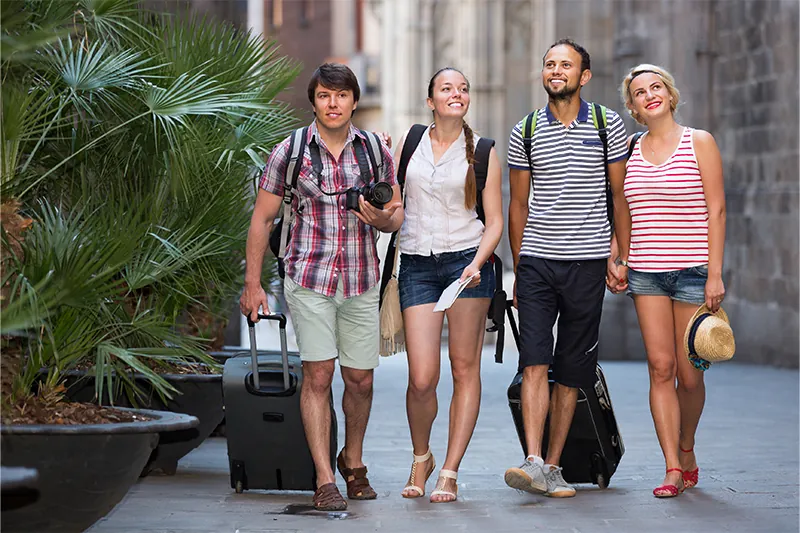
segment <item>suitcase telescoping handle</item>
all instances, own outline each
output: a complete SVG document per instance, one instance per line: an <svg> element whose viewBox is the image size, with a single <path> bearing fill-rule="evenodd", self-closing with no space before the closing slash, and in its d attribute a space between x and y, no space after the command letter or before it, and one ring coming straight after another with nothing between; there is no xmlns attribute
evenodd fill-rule
<svg viewBox="0 0 800 533"><path fill-rule="evenodd" d="M289 390L290 386L289 366L288 357L286 331L286 327L287 321L285 315L278 313L267 315L261 314L257 315L259 319L279 321L279 329L281 348L284 390ZM255 329L255 323L247 316L252 364L253 385L256 391L260 390L259 375L259 370Z"/></svg>

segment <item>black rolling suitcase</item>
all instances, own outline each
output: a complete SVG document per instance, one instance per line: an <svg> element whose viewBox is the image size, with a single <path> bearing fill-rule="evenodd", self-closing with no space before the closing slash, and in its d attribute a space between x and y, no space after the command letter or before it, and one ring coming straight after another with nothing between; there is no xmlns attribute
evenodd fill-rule
<svg viewBox="0 0 800 533"><path fill-rule="evenodd" d="M259 315L260 319L277 320L280 326L281 354L257 352L254 323L248 318L250 345L249 357L233 356L225 362L223 374L223 392L225 405L226 429L231 486L238 493L250 489L287 490L315 490L316 471L307 443L300 413L300 393L303 376L299 353L287 354L286 319L283 314ZM331 437L330 446L332 467L337 450L337 428L336 417L331 397ZM258 373L252 371L257 365Z"/></svg>
<svg viewBox="0 0 800 533"><path fill-rule="evenodd" d="M618 428L606 382L601 368L598 364L596 371L597 378L592 389L579 389L576 409L561 459L564 480L573 483L593 483L602 488L606 488L617 468L624 452L624 445ZM509 406L524 453L527 457L524 427L520 403L522 373L517 373L507 390ZM507 301L507 310L514 338L519 348L519 333L513 311L512 301ZM549 416L545 426L542 451L543 457L547 455ZM554 383L551 377L549 380L551 391Z"/></svg>

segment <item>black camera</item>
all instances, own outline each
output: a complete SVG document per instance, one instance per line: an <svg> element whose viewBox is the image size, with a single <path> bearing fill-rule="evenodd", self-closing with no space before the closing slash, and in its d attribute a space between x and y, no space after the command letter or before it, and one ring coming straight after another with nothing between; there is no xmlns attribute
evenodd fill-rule
<svg viewBox="0 0 800 533"><path fill-rule="evenodd" d="M392 187L387 182L377 182L361 187L352 187L345 192L346 209L360 212L359 203L359 196L363 195L365 200L377 209L382 210L387 203L392 199L393 195Z"/></svg>

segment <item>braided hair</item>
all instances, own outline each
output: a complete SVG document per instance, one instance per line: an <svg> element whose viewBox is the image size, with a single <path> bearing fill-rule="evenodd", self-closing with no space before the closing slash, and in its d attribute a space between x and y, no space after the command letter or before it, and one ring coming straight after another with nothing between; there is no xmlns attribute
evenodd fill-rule
<svg viewBox="0 0 800 533"><path fill-rule="evenodd" d="M474 142L474 132L465 120L462 126L465 138L466 150L466 159L468 163L468 169L465 178L465 209L470 210L475 208L477 204L477 186L474 168L474 153L475 149ZM430 80L428 88L428 98L433 98L433 92L436 78L442 73L448 71L453 71L457 72L463 76L467 83L468 90L470 85L465 75L460 71L452 67L444 67L436 72Z"/></svg>

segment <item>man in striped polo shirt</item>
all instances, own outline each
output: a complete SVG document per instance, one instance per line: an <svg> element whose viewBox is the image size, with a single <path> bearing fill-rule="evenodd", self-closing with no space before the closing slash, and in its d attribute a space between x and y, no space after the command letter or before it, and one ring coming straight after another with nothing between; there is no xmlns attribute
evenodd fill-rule
<svg viewBox="0 0 800 533"><path fill-rule="evenodd" d="M599 330L606 275L616 275L616 268L610 258L611 229L607 209L604 146L595 123L594 107L580 98L580 89L591 79L590 56L583 47L571 40L565 39L552 44L543 59L542 80L549 97L548 106L533 113L534 125L527 152L523 135L523 121L516 125L510 136L508 155L510 174L509 236L516 278L513 296L519 311L520 339L519 369L523 372L521 400L528 456L520 468L510 468L505 475L506 484L514 488L555 497L573 497L576 490L564 481L559 464L577 402L577 388L594 386ZM606 114L608 175L625 177L626 133L622 119L609 109ZM541 457L544 426L551 400L550 434L546 459ZM556 386L550 399L547 372L551 365ZM558 332L554 350L553 327L558 317Z"/></svg>

